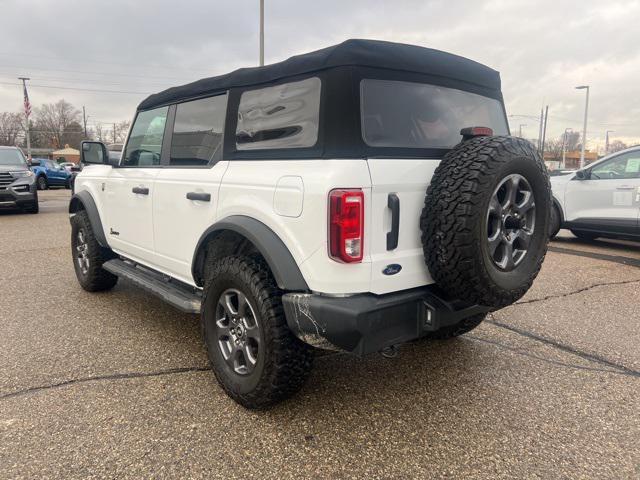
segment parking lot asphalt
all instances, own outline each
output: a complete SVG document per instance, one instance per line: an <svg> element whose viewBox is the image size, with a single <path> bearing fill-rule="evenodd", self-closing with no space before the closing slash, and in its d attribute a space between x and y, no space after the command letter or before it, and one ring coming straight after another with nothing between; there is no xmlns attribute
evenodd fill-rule
<svg viewBox="0 0 640 480"><path fill-rule="evenodd" d="M109 293L91 294L80 289L73 273L69 244L70 228L66 213L69 191L55 190L40 193L41 212L37 215L0 212L0 478L291 478L640 478L640 268L605 257L640 258L640 246L617 242L579 242L566 234L551 246L576 252L549 251L539 279L519 303L494 313L475 332L451 341L422 341L401 347L399 357L388 359L376 354L360 359L338 354L319 356L309 382L296 397L266 412L250 412L232 402L215 382L201 344L198 317L179 312L123 281Z"/></svg>

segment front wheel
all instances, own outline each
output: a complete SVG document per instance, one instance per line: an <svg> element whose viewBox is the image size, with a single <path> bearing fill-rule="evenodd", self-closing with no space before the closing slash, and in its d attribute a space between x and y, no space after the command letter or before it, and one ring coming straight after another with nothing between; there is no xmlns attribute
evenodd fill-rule
<svg viewBox="0 0 640 480"><path fill-rule="evenodd" d="M558 208L554 205L551 210L550 221L550 225L549 229L550 231L549 238L552 239L558 234L561 227L561 217Z"/></svg>
<svg viewBox="0 0 640 480"><path fill-rule="evenodd" d="M86 211L82 210L74 215L71 220L72 231L71 236L71 248L74 268L78 281L84 290L92 292L108 290L114 287L118 281L118 277L103 269L101 264L115 256L110 251L101 247L97 241L94 234Z"/></svg>
<svg viewBox="0 0 640 480"><path fill-rule="evenodd" d="M47 179L43 176L39 176L37 180L37 189L40 190L45 190L48 188L48 184Z"/></svg>
<svg viewBox="0 0 640 480"><path fill-rule="evenodd" d="M204 296L201 319L203 336L214 374L225 392L238 403L249 409L259 409L268 407L291 396L301 388L310 373L313 357L312 349L294 336L287 326L281 300L282 293L278 288L266 264L249 258L232 256L212 261L206 268Z"/></svg>

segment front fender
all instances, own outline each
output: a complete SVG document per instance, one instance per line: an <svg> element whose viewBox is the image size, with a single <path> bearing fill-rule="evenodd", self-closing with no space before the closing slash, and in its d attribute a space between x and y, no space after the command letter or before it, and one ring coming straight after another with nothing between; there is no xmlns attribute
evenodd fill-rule
<svg viewBox="0 0 640 480"><path fill-rule="evenodd" d="M84 210L86 211L90 221L92 229L97 241L101 247L109 248L103 228L98 209L94 200L90 193L87 191L80 191L72 196L69 206L69 210L70 218L80 210Z"/></svg>

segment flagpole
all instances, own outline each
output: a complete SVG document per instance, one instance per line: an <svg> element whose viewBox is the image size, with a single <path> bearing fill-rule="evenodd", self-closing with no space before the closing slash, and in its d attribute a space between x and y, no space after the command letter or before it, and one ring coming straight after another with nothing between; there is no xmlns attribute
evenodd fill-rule
<svg viewBox="0 0 640 480"><path fill-rule="evenodd" d="M31 163L32 159L31 151L30 132L29 118L30 112L30 106L28 98L26 83L27 80L31 79L27 77L18 77L19 80L22 80L23 85L24 97L24 102L26 125L26 130L27 152L27 156L29 164Z"/></svg>

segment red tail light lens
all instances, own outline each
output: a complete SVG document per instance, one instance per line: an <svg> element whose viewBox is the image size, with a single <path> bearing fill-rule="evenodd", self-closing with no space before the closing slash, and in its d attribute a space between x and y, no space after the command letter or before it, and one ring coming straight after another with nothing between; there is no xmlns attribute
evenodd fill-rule
<svg viewBox="0 0 640 480"><path fill-rule="evenodd" d="M329 236L330 256L335 260L348 263L361 262L363 258L364 236L364 196L361 189L340 189L329 192Z"/></svg>

